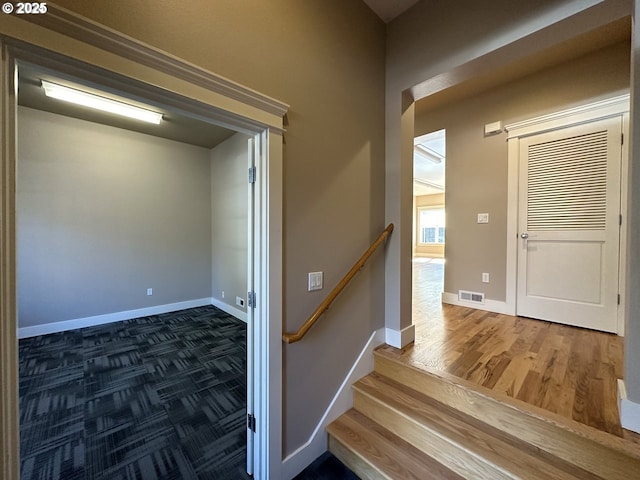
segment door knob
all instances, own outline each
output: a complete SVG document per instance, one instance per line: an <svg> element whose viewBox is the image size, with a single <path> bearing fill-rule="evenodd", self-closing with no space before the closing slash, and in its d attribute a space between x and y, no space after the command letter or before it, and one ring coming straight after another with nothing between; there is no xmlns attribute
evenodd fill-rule
<svg viewBox="0 0 640 480"><path fill-rule="evenodd" d="M520 235L522 239L527 239L529 237L528 233L523 233Z"/></svg>

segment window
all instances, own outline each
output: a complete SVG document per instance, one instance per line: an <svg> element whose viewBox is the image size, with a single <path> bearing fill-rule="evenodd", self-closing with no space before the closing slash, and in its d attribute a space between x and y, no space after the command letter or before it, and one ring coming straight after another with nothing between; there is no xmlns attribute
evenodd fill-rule
<svg viewBox="0 0 640 480"><path fill-rule="evenodd" d="M418 242L421 244L445 244L445 212L444 208L436 207L421 207L418 210L419 229L418 227Z"/></svg>

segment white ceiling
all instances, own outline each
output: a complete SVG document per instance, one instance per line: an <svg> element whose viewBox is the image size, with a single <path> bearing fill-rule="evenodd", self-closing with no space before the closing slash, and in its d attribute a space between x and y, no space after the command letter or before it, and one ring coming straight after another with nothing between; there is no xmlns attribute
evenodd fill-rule
<svg viewBox="0 0 640 480"><path fill-rule="evenodd" d="M386 23L387 23L399 15L418 2L418 0L362 0Z"/></svg>

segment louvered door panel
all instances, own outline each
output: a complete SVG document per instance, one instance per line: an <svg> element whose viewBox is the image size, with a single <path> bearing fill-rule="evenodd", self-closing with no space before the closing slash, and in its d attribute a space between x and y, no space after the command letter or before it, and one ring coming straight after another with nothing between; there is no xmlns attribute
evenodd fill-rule
<svg viewBox="0 0 640 480"><path fill-rule="evenodd" d="M613 118L527 137L520 140L519 228L521 236L518 252L517 313L521 315L607 331L615 331L616 320L619 230L618 226L621 150L620 145L621 119Z"/></svg>
<svg viewBox="0 0 640 480"><path fill-rule="evenodd" d="M527 231L560 230L605 230L606 224L607 130L559 140L530 145L528 152Z"/></svg>

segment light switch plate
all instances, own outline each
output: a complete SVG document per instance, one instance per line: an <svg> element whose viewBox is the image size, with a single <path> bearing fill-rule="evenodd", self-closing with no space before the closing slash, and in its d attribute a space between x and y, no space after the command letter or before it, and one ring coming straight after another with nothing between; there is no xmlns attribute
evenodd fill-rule
<svg viewBox="0 0 640 480"><path fill-rule="evenodd" d="M323 286L323 272L308 272L308 291L322 290Z"/></svg>

